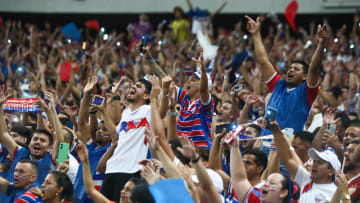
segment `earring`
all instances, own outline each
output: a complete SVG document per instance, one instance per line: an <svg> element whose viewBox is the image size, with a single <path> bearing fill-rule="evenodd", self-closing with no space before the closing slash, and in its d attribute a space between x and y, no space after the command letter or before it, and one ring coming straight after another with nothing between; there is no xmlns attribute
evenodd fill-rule
<svg viewBox="0 0 360 203"><path fill-rule="evenodd" d="M57 191L56 196L58 196L58 192Z"/></svg>

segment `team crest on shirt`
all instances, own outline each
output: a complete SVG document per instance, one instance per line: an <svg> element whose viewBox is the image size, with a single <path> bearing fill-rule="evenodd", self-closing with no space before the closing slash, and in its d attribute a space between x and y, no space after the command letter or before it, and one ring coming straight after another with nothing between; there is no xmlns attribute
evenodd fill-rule
<svg viewBox="0 0 360 203"><path fill-rule="evenodd" d="M128 132L130 130L135 129L149 125L148 121L147 120L145 116L144 118L140 119L138 119L130 121L123 121L120 125L120 132L123 131Z"/></svg>
<svg viewBox="0 0 360 203"><path fill-rule="evenodd" d="M315 202L318 203L329 202L325 200L327 199L321 194L319 194L315 196Z"/></svg>

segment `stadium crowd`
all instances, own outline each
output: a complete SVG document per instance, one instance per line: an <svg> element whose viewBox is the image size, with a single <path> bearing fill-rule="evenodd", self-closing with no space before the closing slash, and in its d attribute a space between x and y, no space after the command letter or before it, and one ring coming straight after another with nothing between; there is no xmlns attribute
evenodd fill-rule
<svg viewBox="0 0 360 203"><path fill-rule="evenodd" d="M354 14L352 28L330 26L326 19L320 24L299 25L295 35L286 22L281 22L273 15L253 18L246 16L230 30L213 28L212 20L225 7L226 2L213 12L196 8L187 0L189 10L186 14L181 7L174 7L172 19L153 26L147 14L141 14L138 21L129 23L126 31L108 31L96 22L69 33L65 28L45 23L44 28L6 18L0 29L0 82L0 202L10 203L41 202L49 203L66 202L124 203L179 202L213 203L230 202L318 202L360 202L360 12ZM268 27L260 26L266 20Z"/></svg>

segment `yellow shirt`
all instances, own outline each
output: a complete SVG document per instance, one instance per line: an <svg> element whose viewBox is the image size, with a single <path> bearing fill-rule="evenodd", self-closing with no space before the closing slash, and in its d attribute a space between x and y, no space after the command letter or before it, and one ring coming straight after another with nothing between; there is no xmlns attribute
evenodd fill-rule
<svg viewBox="0 0 360 203"><path fill-rule="evenodd" d="M181 19L179 20L175 20L172 22L172 26L173 32L176 37L177 41L181 42L186 40L188 31L189 23L185 19Z"/></svg>

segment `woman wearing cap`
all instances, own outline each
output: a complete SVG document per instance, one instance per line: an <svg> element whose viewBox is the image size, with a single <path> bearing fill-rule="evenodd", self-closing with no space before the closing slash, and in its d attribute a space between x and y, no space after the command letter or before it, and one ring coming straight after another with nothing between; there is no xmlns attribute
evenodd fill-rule
<svg viewBox="0 0 360 203"><path fill-rule="evenodd" d="M230 162L230 171L232 179L232 183L235 193L235 198L241 202L250 203L265 202L263 203L272 202L277 202L288 203L294 200L298 200L300 196L300 193L298 185L290 179L290 178L279 173L274 173L270 174L261 189L254 188L248 180L246 173L246 169L241 157L241 153L239 147L239 139L236 135L231 143ZM233 136L230 132L227 136Z"/></svg>

